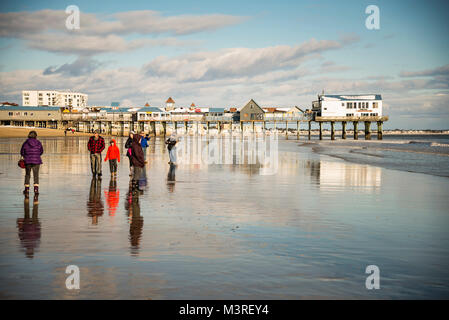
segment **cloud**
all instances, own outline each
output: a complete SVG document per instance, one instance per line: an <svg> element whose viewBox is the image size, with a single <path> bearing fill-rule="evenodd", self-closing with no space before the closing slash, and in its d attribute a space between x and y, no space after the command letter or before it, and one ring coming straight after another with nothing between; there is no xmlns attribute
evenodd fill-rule
<svg viewBox="0 0 449 320"><path fill-rule="evenodd" d="M342 44L348 45L347 44L357 43L356 42L360 41L360 36L354 33L349 33L351 34L346 34L340 37L340 42L341 40Z"/></svg>
<svg viewBox="0 0 449 320"><path fill-rule="evenodd" d="M299 67L302 62L313 57L317 57L321 53L331 50L341 48L342 44L338 41L326 40L318 40L313 39L296 46L277 46L261 48L238 48L224 49L214 52L200 52L173 58L161 57L156 58L144 66L144 71L148 76L171 77L175 77L179 80L184 81L208 81L216 79L245 77L257 75L272 71Z"/></svg>
<svg viewBox="0 0 449 320"><path fill-rule="evenodd" d="M32 12L16 12L0 13L0 37L11 37L26 38L33 34L37 34L49 31L55 31L67 33L75 32L79 34L94 36L101 36L113 34L118 35L136 34L145 35L151 34L156 35L161 34L184 35L213 30L240 23L247 19L246 17L220 14L163 16L159 12L147 10L123 12L105 16L103 20L98 18L95 14L80 12L80 30L72 31L66 29L65 24L68 14L61 10L41 10Z"/></svg>
<svg viewBox="0 0 449 320"><path fill-rule="evenodd" d="M401 72L400 75L402 77L423 77L442 76L449 77L449 64L443 66L432 69L425 70L412 72L406 71Z"/></svg>
<svg viewBox="0 0 449 320"><path fill-rule="evenodd" d="M80 12L80 30L68 30L65 25L68 14L60 10L41 10L32 12L16 12L0 13L0 37L7 38L17 38L25 41L26 45L31 48L43 51L64 54L92 55L110 52L125 52L144 47L167 46L181 47L198 43L197 41L180 40L172 36L178 36L210 31L243 22L247 18L238 16L219 14L163 16L158 12L148 10L123 12L101 17L101 19L95 14ZM127 40L125 36L132 36L134 40ZM164 37L160 35L174 35Z"/></svg>
<svg viewBox="0 0 449 320"><path fill-rule="evenodd" d="M105 63L86 57L80 57L72 63L66 63L59 67L53 66L48 67L43 71L43 75L62 74L68 76L82 76L87 75L98 69L100 67L105 64Z"/></svg>
<svg viewBox="0 0 449 320"><path fill-rule="evenodd" d="M27 44L30 48L56 53L72 55L73 54L88 56L104 53L113 52L126 52L144 47L165 46L185 46L196 42L191 41L182 41L174 38L152 39L136 39L128 41L123 38L116 35L108 35L103 37L99 36L76 35L78 34L64 35L40 34L29 37Z"/></svg>
<svg viewBox="0 0 449 320"><path fill-rule="evenodd" d="M170 33L168 34L183 35L213 30L240 23L248 18L245 17L218 14L200 15L183 15L167 17L161 16L159 12L146 10L147 11L132 11L115 14L114 16L117 20L114 32L119 33L130 33L153 34ZM96 26L93 31L101 32L101 27Z"/></svg>

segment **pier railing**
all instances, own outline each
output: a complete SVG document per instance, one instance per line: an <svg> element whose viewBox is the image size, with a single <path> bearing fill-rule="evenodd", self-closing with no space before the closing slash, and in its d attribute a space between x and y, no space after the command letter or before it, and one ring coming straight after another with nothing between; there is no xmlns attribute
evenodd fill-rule
<svg viewBox="0 0 449 320"><path fill-rule="evenodd" d="M309 121L311 120L311 116L307 115L303 114L305 115L265 115L265 121Z"/></svg>

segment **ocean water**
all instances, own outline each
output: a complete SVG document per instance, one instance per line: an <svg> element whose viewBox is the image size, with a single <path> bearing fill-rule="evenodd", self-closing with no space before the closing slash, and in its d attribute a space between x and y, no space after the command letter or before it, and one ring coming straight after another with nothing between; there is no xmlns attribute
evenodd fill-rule
<svg viewBox="0 0 449 320"><path fill-rule="evenodd" d="M35 202L32 194L27 202L22 194L24 171L17 166L18 154L23 139L0 139L0 299L322 299L352 299L449 298L449 196L449 178L435 175L392 169L383 164L363 163L364 159L378 158L365 155L348 161L313 148L355 149L350 146L328 146L326 142L311 146L307 141L285 140L278 143L278 165L272 174L266 174L260 163L251 164L181 163L175 168L168 167L168 155L162 139L151 139L147 157L149 162L140 183L144 193L130 191L128 160L123 156L116 181L109 177L107 163L103 165L103 180L92 180L89 170L89 156L86 149L87 137L41 138L45 151L41 173L41 193ZM77 265L80 271L80 290L68 290L65 284L68 265ZM380 290L368 290L365 285L368 265L377 265L380 271ZM370 142L363 152L391 152L371 148ZM117 138L123 154L124 139ZM388 137L380 145L391 143Z"/></svg>
<svg viewBox="0 0 449 320"><path fill-rule="evenodd" d="M362 135L359 140L355 141L350 138L346 140L339 139L332 141L326 139L321 141L313 140L313 144L300 140L303 145L310 145L315 152L335 157L355 163L374 165L399 170L436 175L437 176L449 177L449 135L385 135L383 140L378 140L374 139L369 141L364 141Z"/></svg>

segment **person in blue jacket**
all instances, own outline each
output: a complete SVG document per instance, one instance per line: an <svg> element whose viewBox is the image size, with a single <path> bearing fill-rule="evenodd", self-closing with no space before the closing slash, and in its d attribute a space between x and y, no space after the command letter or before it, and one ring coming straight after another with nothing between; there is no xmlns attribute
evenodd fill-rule
<svg viewBox="0 0 449 320"><path fill-rule="evenodd" d="M149 146L148 142L150 139L149 134L146 134L141 140L141 146L143 151L144 157L145 163L146 161L146 151Z"/></svg>

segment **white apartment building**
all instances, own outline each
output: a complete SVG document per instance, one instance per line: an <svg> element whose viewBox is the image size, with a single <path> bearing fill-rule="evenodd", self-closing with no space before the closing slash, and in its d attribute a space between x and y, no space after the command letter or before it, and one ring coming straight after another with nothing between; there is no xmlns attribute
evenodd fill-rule
<svg viewBox="0 0 449 320"><path fill-rule="evenodd" d="M26 90L22 92L22 106L48 106L71 107L77 109L87 107L88 95L83 93L75 92L52 91L48 90L39 91L35 90Z"/></svg>
<svg viewBox="0 0 449 320"><path fill-rule="evenodd" d="M363 117L382 116L382 99L381 95L377 94L351 95L324 95L318 95L318 100L312 102L312 110L318 117Z"/></svg>

